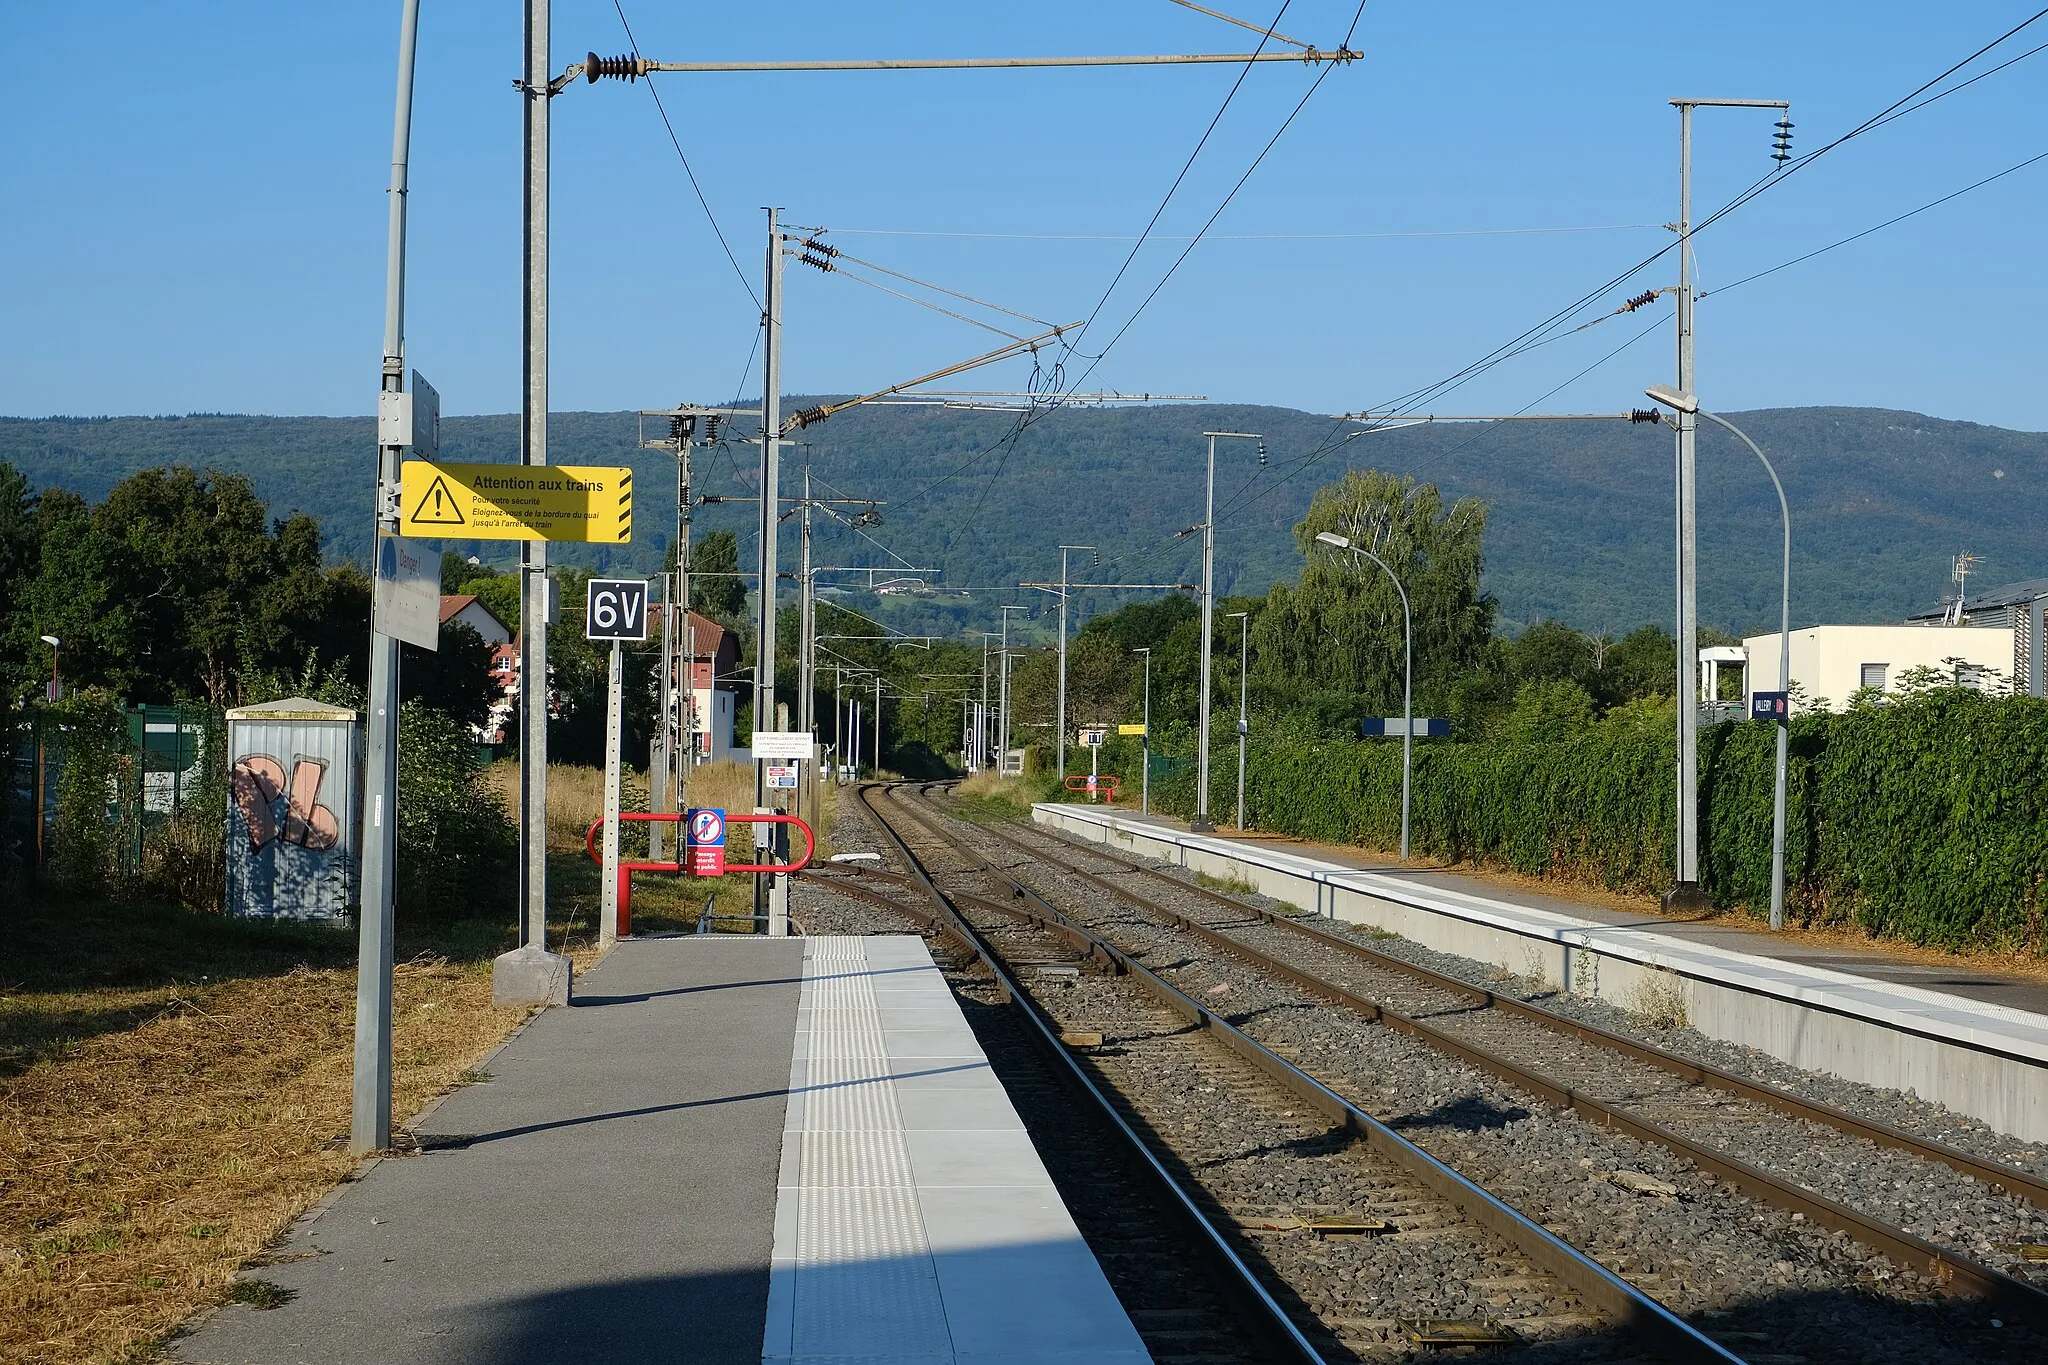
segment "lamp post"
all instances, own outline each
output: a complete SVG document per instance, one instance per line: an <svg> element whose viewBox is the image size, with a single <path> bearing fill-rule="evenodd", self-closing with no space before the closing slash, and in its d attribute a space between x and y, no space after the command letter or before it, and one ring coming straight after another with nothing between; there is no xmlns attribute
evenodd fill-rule
<svg viewBox="0 0 2048 1365"><path fill-rule="evenodd" d="M1678 413L1705 418L1738 437L1757 456L1770 477L1780 503L1783 532L1781 580L1781 608L1779 692L1789 692L1789 605L1791 530L1788 505L1781 482L1770 461L1752 439L1728 420L1699 407L1696 395L1659 385L1645 389L1646 396ZM1775 763L1770 926L1775 930L1784 928L1785 855L1787 832L1787 789L1789 722L1789 706L1787 715L1778 722ZM1693 701L1681 699L1681 711Z"/></svg>
<svg viewBox="0 0 2048 1365"><path fill-rule="evenodd" d="M1247 692L1248 672L1248 611L1228 614L1241 622L1240 675L1240 711L1237 723L1238 749L1236 811L1236 828L1242 832L1245 827L1245 796L1246 750L1248 730Z"/></svg>
<svg viewBox="0 0 2048 1365"><path fill-rule="evenodd" d="M1056 766L1063 781L1065 776L1067 732L1066 716L1067 673L1068 571L1068 554L1074 550L1093 550L1093 545L1059 545L1061 561L1061 576L1058 603L1058 621L1059 629L1058 656Z"/></svg>
<svg viewBox="0 0 2048 1365"><path fill-rule="evenodd" d="M1141 647L1132 651L1144 656L1142 725L1141 744L1141 814L1149 814L1149 687L1152 647Z"/></svg>
<svg viewBox="0 0 2048 1365"><path fill-rule="evenodd" d="M1695 412L1690 408L1678 408L1675 415L1677 686L1677 839L1674 886L1664 895L1665 908L1703 911L1710 906L1698 886L1698 711L1692 700L1697 692L1697 542L1695 480ZM1676 393L1690 395L1696 392L1694 373L1694 287L1692 279L1691 235L1692 121L1697 108L1752 108L1781 110L1772 156L1782 166L1789 157L1789 105L1786 101L1730 99L1671 99L1680 114L1680 199L1677 224L1678 283L1675 293L1677 357Z"/></svg>
<svg viewBox="0 0 2048 1365"><path fill-rule="evenodd" d="M1369 559L1384 570L1393 582L1402 603L1404 620L1404 697L1400 856L1403 863L1408 861L1410 849L1410 821L1413 723L1412 690L1412 617L1408 596L1397 574L1372 551L1352 543L1348 538L1332 532L1321 532L1315 537L1318 541Z"/></svg>
<svg viewBox="0 0 2048 1365"><path fill-rule="evenodd" d="M1264 440L1259 434L1230 431L1212 431L1202 433L1209 439L1204 521L1202 525L1202 574L1200 684L1198 703L1198 784L1195 816L1189 825L1192 833L1211 833L1214 827L1209 815L1209 743L1212 636L1214 597L1213 564L1214 534L1214 494L1216 441L1221 438Z"/></svg>
<svg viewBox="0 0 2048 1365"><path fill-rule="evenodd" d="M40 637L41 641L51 647L52 655L51 677L47 693L47 700L53 704L60 699L60 680L58 664L58 650L61 643L59 637L45 634Z"/></svg>

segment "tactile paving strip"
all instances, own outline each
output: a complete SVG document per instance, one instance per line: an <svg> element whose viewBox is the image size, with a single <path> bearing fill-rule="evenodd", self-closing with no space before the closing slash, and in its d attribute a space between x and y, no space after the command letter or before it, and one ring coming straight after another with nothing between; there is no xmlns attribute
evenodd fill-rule
<svg viewBox="0 0 2048 1365"><path fill-rule="evenodd" d="M808 943L801 1002L809 1017L803 1082L806 1109L799 1161L799 1200L793 1288L792 1353L822 1365L828 1359L952 1360L953 1352L941 1294L919 1208L911 1161L889 1074L883 1028L864 947L859 939L819 938Z"/></svg>

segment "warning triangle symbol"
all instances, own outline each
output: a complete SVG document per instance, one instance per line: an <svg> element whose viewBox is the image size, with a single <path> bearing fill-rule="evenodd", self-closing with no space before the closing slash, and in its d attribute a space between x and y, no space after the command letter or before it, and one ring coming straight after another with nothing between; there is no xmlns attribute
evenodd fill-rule
<svg viewBox="0 0 2048 1365"><path fill-rule="evenodd" d="M466 523L455 496L448 487L444 476L436 475L409 520L415 525L462 525Z"/></svg>

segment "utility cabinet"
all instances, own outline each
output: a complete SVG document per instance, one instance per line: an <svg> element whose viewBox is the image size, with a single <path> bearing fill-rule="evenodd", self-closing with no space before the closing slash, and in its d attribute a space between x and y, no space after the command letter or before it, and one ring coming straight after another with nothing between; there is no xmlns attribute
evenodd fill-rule
<svg viewBox="0 0 2048 1365"><path fill-rule="evenodd" d="M359 899L359 847L364 732L359 712L302 697L228 711L229 800L226 859L226 905L228 914L244 917L340 921L355 915Z"/></svg>

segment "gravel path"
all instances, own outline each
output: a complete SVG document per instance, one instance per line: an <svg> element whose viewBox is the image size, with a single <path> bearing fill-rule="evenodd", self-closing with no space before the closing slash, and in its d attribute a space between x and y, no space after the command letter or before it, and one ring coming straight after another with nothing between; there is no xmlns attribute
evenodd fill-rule
<svg viewBox="0 0 2048 1365"><path fill-rule="evenodd" d="M2040 1360L2048 1357L2048 1341L2029 1329L1993 1325L1982 1305L1939 1297L1933 1285L1847 1239L1741 1197L1662 1150L1601 1130L1508 1089L1414 1040L1317 1001L1181 934L1160 928L1070 876L1034 861L1028 878L1048 896L1189 993L1219 1009L1265 1044L1298 1053L1303 1065L1437 1155L1677 1309L1742 1343L1743 1354L1834 1361ZM1001 865L1020 861L973 825L953 821L950 828Z"/></svg>

